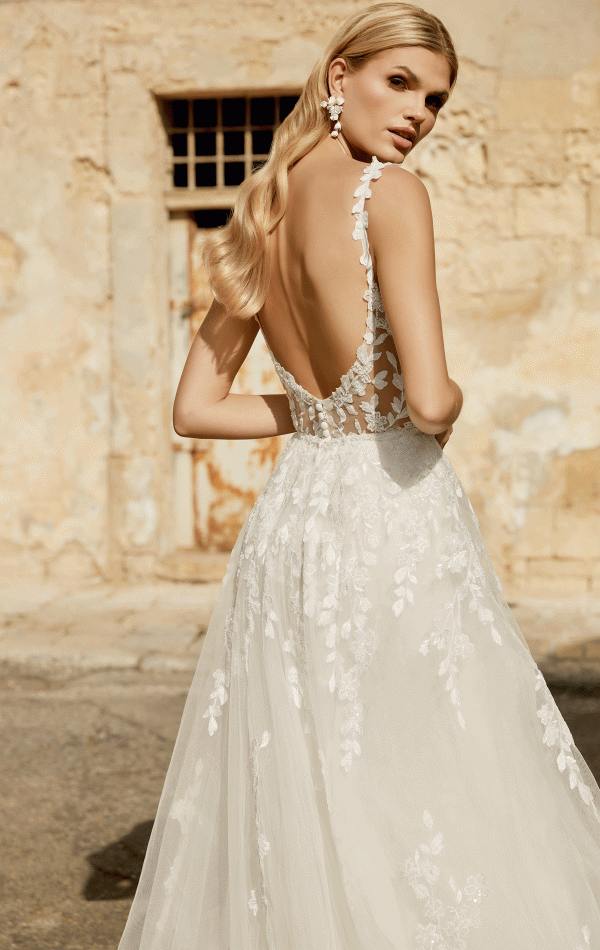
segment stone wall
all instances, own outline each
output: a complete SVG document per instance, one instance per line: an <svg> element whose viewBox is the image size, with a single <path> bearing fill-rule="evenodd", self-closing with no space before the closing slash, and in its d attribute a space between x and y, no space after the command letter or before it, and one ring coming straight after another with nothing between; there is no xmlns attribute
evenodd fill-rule
<svg viewBox="0 0 600 950"><path fill-rule="evenodd" d="M170 414L169 217L163 198L167 146L156 100L162 95L258 91L296 92L336 23L363 4L342 0L312 4L302 0L200 0L124 2L101 0L28 0L0 4L0 157L4 195L0 207L0 342L4 359L0 398L4 424L0 450L0 569L4 576L129 577L152 574L173 548L173 458ZM600 402L598 391L600 252L600 9L594 0L550 0L543 5L521 0L441 0L424 4L448 23L461 57L460 82L435 131L407 163L426 181L432 197L449 368L465 390L465 407L447 450L472 500L496 566L511 597L583 595L600 589Z"/></svg>

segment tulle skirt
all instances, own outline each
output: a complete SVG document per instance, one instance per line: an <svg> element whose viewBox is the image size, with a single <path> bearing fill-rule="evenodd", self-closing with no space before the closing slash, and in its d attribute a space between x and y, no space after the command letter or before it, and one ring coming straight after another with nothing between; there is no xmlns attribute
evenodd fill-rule
<svg viewBox="0 0 600 950"><path fill-rule="evenodd" d="M325 440L297 433L288 441L233 550L190 691L139 884L119 950L573 950L600 949L600 789L577 748L503 596L468 499L439 443L410 424L383 432Z"/></svg>

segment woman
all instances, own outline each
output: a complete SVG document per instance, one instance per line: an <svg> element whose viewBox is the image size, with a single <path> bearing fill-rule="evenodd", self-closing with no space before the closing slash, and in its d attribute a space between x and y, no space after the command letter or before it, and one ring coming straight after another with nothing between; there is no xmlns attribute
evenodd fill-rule
<svg viewBox="0 0 600 950"><path fill-rule="evenodd" d="M383 3L353 17L341 28L315 68L292 115L281 125L267 165L243 186L232 220L210 245L206 260L216 298L192 346L175 399L174 425L181 435L209 438L255 438L293 432L233 551L188 699L139 887L119 950L512 950L574 950L600 946L600 789L577 749L502 595L474 514L442 449L461 410L462 392L447 372L435 278L432 220L427 192L418 179L400 167L405 156L430 132L456 81L457 59L441 21L408 3ZM260 327L287 395L235 396L229 389Z"/></svg>

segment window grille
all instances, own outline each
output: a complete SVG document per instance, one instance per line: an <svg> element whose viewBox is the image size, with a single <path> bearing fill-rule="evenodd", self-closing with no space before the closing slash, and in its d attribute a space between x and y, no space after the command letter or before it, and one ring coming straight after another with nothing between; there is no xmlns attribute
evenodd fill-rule
<svg viewBox="0 0 600 950"><path fill-rule="evenodd" d="M169 143L170 158L167 187L167 202L170 208L227 208L232 206L240 183L267 160L274 132L285 117L292 111L299 96L266 96L205 98L187 99L167 99L162 102L163 112Z"/></svg>

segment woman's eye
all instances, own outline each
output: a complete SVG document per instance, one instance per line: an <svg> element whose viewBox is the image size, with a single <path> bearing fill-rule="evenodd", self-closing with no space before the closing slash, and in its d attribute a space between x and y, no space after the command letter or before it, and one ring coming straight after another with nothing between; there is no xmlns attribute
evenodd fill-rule
<svg viewBox="0 0 600 950"><path fill-rule="evenodd" d="M406 86L406 82L402 77L398 77L396 76L391 78L391 83L398 86Z"/></svg>
<svg viewBox="0 0 600 950"><path fill-rule="evenodd" d="M437 110L441 109L444 103L441 97L432 97L429 101L431 106Z"/></svg>

